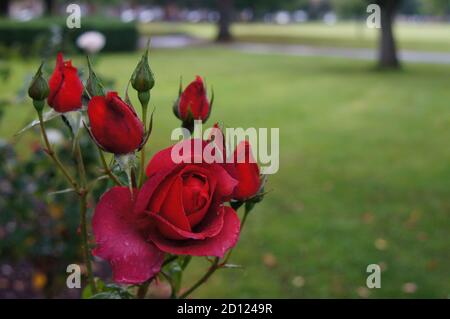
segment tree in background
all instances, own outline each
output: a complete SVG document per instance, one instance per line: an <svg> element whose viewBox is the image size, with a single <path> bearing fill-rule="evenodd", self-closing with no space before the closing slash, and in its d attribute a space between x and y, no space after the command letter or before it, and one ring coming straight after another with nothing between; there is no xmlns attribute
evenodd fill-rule
<svg viewBox="0 0 450 319"><path fill-rule="evenodd" d="M0 16L7 16L8 14L10 2L10 0L1 0L0 3Z"/></svg>
<svg viewBox="0 0 450 319"><path fill-rule="evenodd" d="M233 0L216 0L217 4L217 8L219 13L217 41L222 42L228 42L232 40L231 30L231 25L233 18L234 5Z"/></svg>
<svg viewBox="0 0 450 319"><path fill-rule="evenodd" d="M53 15L55 8L55 1L53 0L45 0L44 3L44 14L47 15Z"/></svg>
<svg viewBox="0 0 450 319"><path fill-rule="evenodd" d="M220 42L227 42L232 40L231 25L234 19L234 14L235 10L250 9L257 15L264 13L277 11L278 10L293 10L304 9L310 6L313 8L318 8L328 1L322 0L260 0L256 1L252 0L215 0L215 7L218 11L220 16L218 22L218 34L216 40ZM206 5L209 1L205 1Z"/></svg>
<svg viewBox="0 0 450 319"><path fill-rule="evenodd" d="M379 5L381 10L381 25L380 34L378 66L384 69L396 69L400 67L400 64L397 55L397 50L393 32L393 24L395 17L397 11L402 0L378 0L374 2Z"/></svg>

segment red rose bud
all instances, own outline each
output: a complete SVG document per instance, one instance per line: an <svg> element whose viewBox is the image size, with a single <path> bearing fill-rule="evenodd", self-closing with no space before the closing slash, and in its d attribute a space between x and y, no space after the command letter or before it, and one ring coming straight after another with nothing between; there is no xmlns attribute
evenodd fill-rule
<svg viewBox="0 0 450 319"><path fill-rule="evenodd" d="M187 121L200 120L204 122L208 119L210 112L210 104L208 100L205 87L202 79L200 76L196 76L196 79L188 85L180 95L179 98L177 108L175 113L178 117L178 118L184 122Z"/></svg>
<svg viewBox="0 0 450 319"><path fill-rule="evenodd" d="M56 65L55 69L49 80L50 92L48 99L48 104L57 112L63 113L76 110L82 108L82 103L83 85L77 74L77 69L71 65L71 61L64 61L62 53L58 53Z"/></svg>
<svg viewBox="0 0 450 319"><path fill-rule="evenodd" d="M106 151L116 154L127 154L132 152L139 148L143 142L144 132L144 128L142 123L139 119L133 108L120 99L116 92L108 92L106 96L96 96L91 99L88 105L88 113L92 135L98 145Z"/></svg>
<svg viewBox="0 0 450 319"><path fill-rule="evenodd" d="M239 182L233 193L233 198L242 201L250 198L256 195L260 188L260 174L258 165L252 156L251 147L248 141L242 141L236 148L234 154L234 158L235 178L237 178Z"/></svg>

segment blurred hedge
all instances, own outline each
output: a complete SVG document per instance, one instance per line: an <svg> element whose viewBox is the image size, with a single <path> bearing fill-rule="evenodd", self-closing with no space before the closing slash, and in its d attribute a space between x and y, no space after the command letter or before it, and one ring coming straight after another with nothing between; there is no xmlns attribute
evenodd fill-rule
<svg viewBox="0 0 450 319"><path fill-rule="evenodd" d="M57 42L61 49L69 49L79 50L76 46L75 42L78 36L85 32L94 30L102 33L106 38L106 45L102 51L112 52L125 51L132 51L136 49L139 36L137 26L133 23L125 23L117 19L100 17L102 18L82 18L80 29L72 29L66 28L66 19L54 18L38 19L24 22L6 19L0 19L0 46L17 49L24 55L36 54L40 47L47 45L47 42Z"/></svg>

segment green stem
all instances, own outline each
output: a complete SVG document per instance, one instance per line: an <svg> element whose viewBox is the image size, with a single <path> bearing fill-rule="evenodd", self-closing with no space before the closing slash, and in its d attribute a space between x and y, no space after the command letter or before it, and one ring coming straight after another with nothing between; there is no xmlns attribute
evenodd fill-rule
<svg viewBox="0 0 450 319"><path fill-rule="evenodd" d="M79 176L81 183L82 187L85 187L87 183L86 178L86 172L82 155L80 146L79 141L76 141L75 151L76 155L76 159L78 170Z"/></svg>
<svg viewBox="0 0 450 319"><path fill-rule="evenodd" d="M143 283L143 284L139 286L138 290L137 295L136 295L138 299L144 299L147 293L149 286L151 282L151 280L149 280Z"/></svg>
<svg viewBox="0 0 450 319"><path fill-rule="evenodd" d="M85 263L87 271L88 280L90 283L93 294L97 293L97 290L93 274L92 267L90 259L89 247L88 243L87 222L87 198L88 192L82 192L80 199L81 231L82 246L84 263Z"/></svg>
<svg viewBox="0 0 450 319"><path fill-rule="evenodd" d="M81 151L78 141L77 142L76 149L77 163L80 177L83 187L80 186L70 174L57 156L50 143L46 132L42 114L42 112L38 112L38 117L39 119L41 132L47 149L47 153L59 168L70 184L76 191L80 198L80 215L81 223L80 221L82 242L83 258L87 268L88 275L88 279L91 284L93 292L96 293L96 288L89 256L88 238L86 217L87 211L87 197L88 193L85 189L86 183L86 177L84 165L82 158Z"/></svg>
<svg viewBox="0 0 450 319"><path fill-rule="evenodd" d="M140 152L140 168L139 183L139 187L141 187L142 186L145 174L145 165L146 149L146 145L144 144ZM143 105L142 106L143 117L144 129L144 134L146 134L147 128L147 106Z"/></svg>
<svg viewBox="0 0 450 319"><path fill-rule="evenodd" d="M50 157L55 163L66 178L71 186L78 192L79 188L78 184L75 180L70 174L61 162L57 156L50 143L46 132L42 114L42 112L38 112L38 116L40 124L41 133L43 137L47 149L47 153Z"/></svg>
<svg viewBox="0 0 450 319"><path fill-rule="evenodd" d="M79 190L80 198L80 223L82 242L82 247L84 260L87 270L88 281L89 281L92 288L94 295L97 291L91 264L89 247L88 242L87 219L87 199L88 193L85 188L87 184L86 177L86 172L79 141L77 139L75 148L77 165L80 179L83 188Z"/></svg>
<svg viewBox="0 0 450 319"><path fill-rule="evenodd" d="M180 299L184 299L187 297L199 287L208 280L211 275L214 274L215 271L220 268L219 262L219 258L215 257L214 261L210 268L209 269L194 285L179 296Z"/></svg>
<svg viewBox="0 0 450 319"><path fill-rule="evenodd" d="M100 156L101 162L105 172L110 178L114 183L115 185L119 186L123 185L122 184L119 180L114 174L111 170L109 166L108 166L104 155L102 150L98 147L98 151Z"/></svg>

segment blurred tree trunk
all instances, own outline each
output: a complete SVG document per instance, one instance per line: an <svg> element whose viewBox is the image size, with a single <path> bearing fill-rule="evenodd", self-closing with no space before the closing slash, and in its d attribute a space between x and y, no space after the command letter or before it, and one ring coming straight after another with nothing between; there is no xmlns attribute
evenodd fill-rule
<svg viewBox="0 0 450 319"><path fill-rule="evenodd" d="M392 69L399 68L400 64L397 56L397 52L396 45L393 33L393 24L397 10L401 1L402 0L379 0L377 2L380 7L381 11L381 32L380 36L379 59L378 64L380 68L388 68Z"/></svg>
<svg viewBox="0 0 450 319"><path fill-rule="evenodd" d="M8 0L0 0L0 16L5 17L3 16L8 16L10 1Z"/></svg>
<svg viewBox="0 0 450 319"><path fill-rule="evenodd" d="M49 16L54 14L55 5L54 0L45 0L44 3L44 14Z"/></svg>
<svg viewBox="0 0 450 319"><path fill-rule="evenodd" d="M220 42L228 42L232 40L232 37L230 29L233 17L233 0L217 0L217 8L220 15L218 23L218 28L219 30L216 41Z"/></svg>

